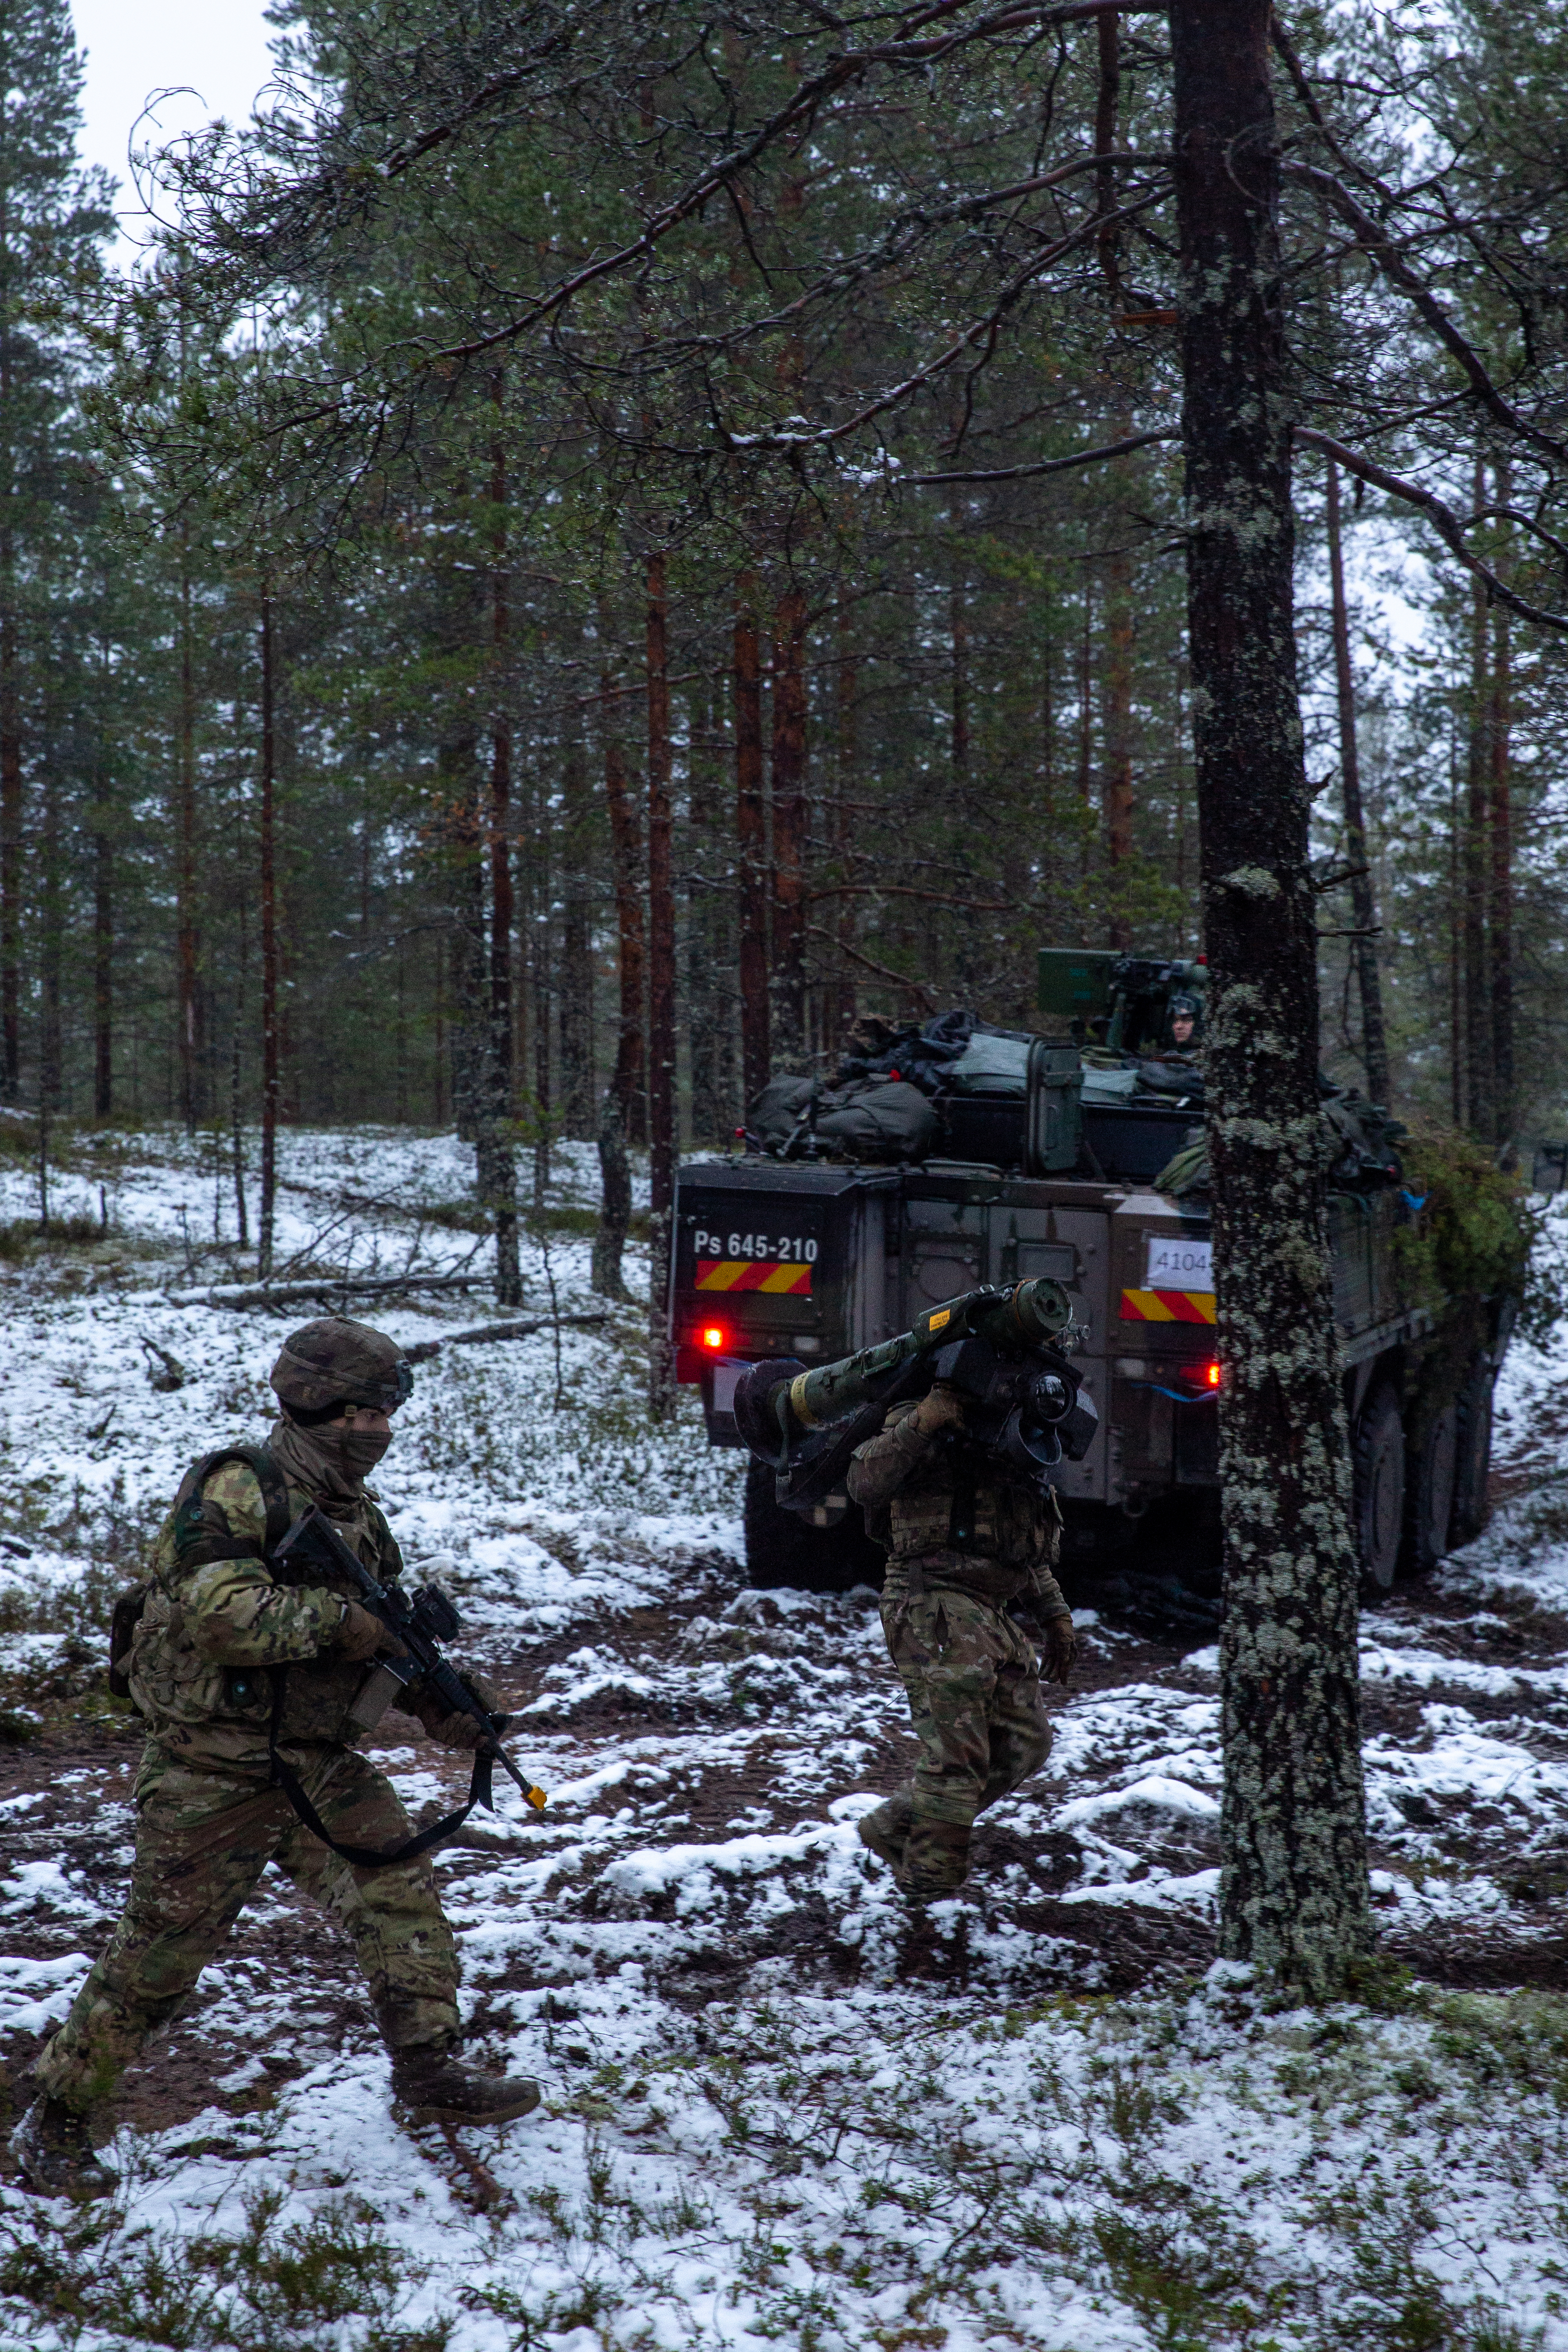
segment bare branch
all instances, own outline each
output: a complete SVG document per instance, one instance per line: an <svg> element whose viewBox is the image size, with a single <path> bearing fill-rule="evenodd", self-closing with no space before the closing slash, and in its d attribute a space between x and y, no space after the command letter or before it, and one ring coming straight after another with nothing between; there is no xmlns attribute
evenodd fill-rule
<svg viewBox="0 0 1568 2352"><path fill-rule="evenodd" d="M936 998L928 985L882 964L820 925L809 924L806 928L810 935L825 940L838 951L882 978L891 982L919 999L927 1012L936 1010Z"/></svg>
<svg viewBox="0 0 1568 2352"><path fill-rule="evenodd" d="M1568 445L1544 433L1513 407L1492 381L1483 361L1388 235L1335 175L1310 163L1282 163L1282 174L1312 187L1352 226L1358 244L1389 280L1407 295L1416 310L1462 369L1476 399L1496 421L1549 457L1561 460L1568 458Z"/></svg>
<svg viewBox="0 0 1568 2352"><path fill-rule="evenodd" d="M894 477L895 487L905 487L1004 481L1047 476L1117 457L1145 446L1179 438L1179 427L1159 428L1064 457L994 469L956 470Z"/></svg>
<svg viewBox="0 0 1568 2352"><path fill-rule="evenodd" d="M834 446L896 406L940 375L989 335L1029 284L1046 269L1102 232L1106 224L1133 218L1160 198L1152 194L1109 215L1090 215L1079 226L1024 263L1002 289L988 315L969 324L952 342L923 367L888 389L841 424L805 433L785 432L725 436L724 446L736 453L766 450L800 450Z"/></svg>
<svg viewBox="0 0 1568 2352"><path fill-rule="evenodd" d="M1553 614L1524 600L1467 548L1464 536L1476 519L1463 520L1434 493L1395 474L1327 436L1298 424L1293 430L1296 441L1333 459L1364 481L1422 510L1462 564L1485 583L1490 595L1524 620L1557 631L1568 632L1568 614Z"/></svg>
<svg viewBox="0 0 1568 2352"><path fill-rule="evenodd" d="M899 897L956 908L1012 918L1029 909L1019 900L980 901L909 886L879 882L871 884L847 884L828 885L806 894L810 902L847 896L873 897Z"/></svg>

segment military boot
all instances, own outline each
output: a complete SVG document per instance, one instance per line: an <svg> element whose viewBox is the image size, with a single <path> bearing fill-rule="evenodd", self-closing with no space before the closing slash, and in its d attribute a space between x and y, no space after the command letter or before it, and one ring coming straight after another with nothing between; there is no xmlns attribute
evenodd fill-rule
<svg viewBox="0 0 1568 2352"><path fill-rule="evenodd" d="M913 1824L913 1801L908 1790L900 1790L859 1821L857 1827L861 1842L890 1867L896 1882L902 1885L905 1850Z"/></svg>
<svg viewBox="0 0 1568 2352"><path fill-rule="evenodd" d="M901 1890L913 1904L922 1905L951 1898L960 1891L967 1875L971 1832L968 1824L924 1819L907 1840L898 1881Z"/></svg>
<svg viewBox="0 0 1568 2352"><path fill-rule="evenodd" d="M414 2124L507 2123L531 2112L539 2104L539 2086L529 2078L488 2078L461 2065L445 2049L436 2044L393 2053L392 2080L394 2099L409 2110Z"/></svg>
<svg viewBox="0 0 1568 2352"><path fill-rule="evenodd" d="M99 2159L93 2147L88 2120L54 2098L41 2095L33 2102L8 2142L25 2186L36 2194L47 2197L69 2196L82 2202L111 2195L119 2185L119 2175Z"/></svg>

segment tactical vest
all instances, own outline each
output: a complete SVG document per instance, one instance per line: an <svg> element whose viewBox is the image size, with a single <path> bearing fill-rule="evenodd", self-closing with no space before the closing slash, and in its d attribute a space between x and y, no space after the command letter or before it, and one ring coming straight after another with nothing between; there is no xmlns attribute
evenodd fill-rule
<svg viewBox="0 0 1568 2352"><path fill-rule="evenodd" d="M290 1523L287 1484L265 1447L237 1446L217 1450L194 1464L183 1481L159 1541L159 1568L152 1581L122 1598L112 1654L131 1701L156 1732L163 1722L201 1738L206 1727L252 1733L263 1743L272 1735L291 1741L352 1742L372 1725L354 1714L367 1680L367 1667L329 1651L290 1664L282 1715L274 1722L275 1680L266 1665L224 1665L204 1657L184 1628L177 1574L225 1559L267 1559ZM206 1519L201 1488L227 1461L244 1462L260 1484L267 1520L261 1539L219 1533ZM395 1542L373 1503L367 1516L374 1549L367 1563L382 1580L402 1570ZM129 1642L120 1639L127 1621L133 1619ZM310 1577L337 1590L332 1579Z"/></svg>
<svg viewBox="0 0 1568 2352"><path fill-rule="evenodd" d="M1053 1569L1060 1549L1061 1514L1053 1488L1004 1474L977 1447L938 1444L911 1473L885 1507L890 1573L906 1572L919 1563L939 1571L944 1580L999 1601L1018 1597L1033 1586L1037 1571ZM868 1516L868 1528L874 1537L879 1533Z"/></svg>
<svg viewBox="0 0 1568 2352"><path fill-rule="evenodd" d="M261 1557L267 1560L288 1528L289 1515L286 1484L266 1446L237 1445L210 1452L192 1465L180 1485L171 1513L174 1548L183 1566L197 1566L217 1559L255 1557L256 1543L201 1533L201 1494L207 1478L230 1460L244 1462L256 1476L267 1513ZM157 1584L149 1579L122 1591L112 1605L110 1624L109 1689L114 1697L127 1701L141 1714L129 1681L135 1634Z"/></svg>

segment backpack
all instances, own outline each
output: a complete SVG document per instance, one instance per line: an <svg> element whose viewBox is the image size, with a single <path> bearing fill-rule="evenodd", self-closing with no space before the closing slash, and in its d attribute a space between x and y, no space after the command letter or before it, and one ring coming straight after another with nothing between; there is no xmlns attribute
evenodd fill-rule
<svg viewBox="0 0 1568 2352"><path fill-rule="evenodd" d="M286 1485L266 1447L243 1445L215 1450L203 1456L185 1473L172 1510L174 1544L182 1567L199 1566L218 1559L255 1557L256 1542L196 1533L200 1528L201 1491L207 1478L219 1467L233 1459L246 1463L258 1478L267 1512L261 1555L267 1560L287 1528L289 1518ZM142 1580L120 1592L113 1603L110 1620L110 1659L108 1683L110 1695L135 1706L129 1678L134 1636L152 1589L152 1580ZM190 1539L182 1544L182 1520Z"/></svg>

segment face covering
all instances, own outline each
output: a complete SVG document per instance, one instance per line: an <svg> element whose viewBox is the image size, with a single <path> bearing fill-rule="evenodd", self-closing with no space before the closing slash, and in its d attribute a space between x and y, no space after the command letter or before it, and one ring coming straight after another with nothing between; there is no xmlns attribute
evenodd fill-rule
<svg viewBox="0 0 1568 2352"><path fill-rule="evenodd" d="M383 1456L391 1442L391 1432L363 1433L328 1426L301 1427L281 1417L270 1433L269 1446L283 1469L311 1493L329 1516L349 1516L358 1505L363 1478Z"/></svg>
<svg viewBox="0 0 1568 2352"><path fill-rule="evenodd" d="M392 1441L391 1430L377 1432L349 1429L333 1434L348 1475L360 1480L370 1474L383 1457Z"/></svg>

